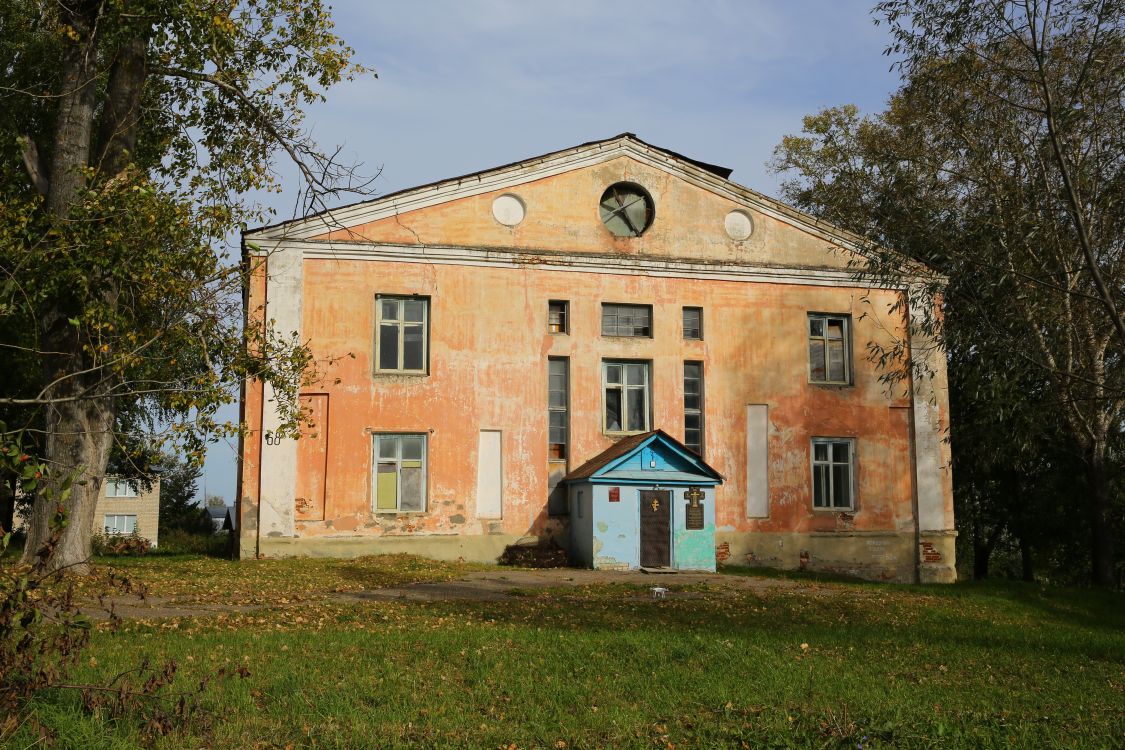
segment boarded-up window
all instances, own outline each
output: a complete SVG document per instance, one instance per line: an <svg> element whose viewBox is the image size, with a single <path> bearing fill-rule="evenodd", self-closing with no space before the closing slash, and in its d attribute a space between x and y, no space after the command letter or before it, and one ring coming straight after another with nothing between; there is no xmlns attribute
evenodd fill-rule
<svg viewBox="0 0 1125 750"><path fill-rule="evenodd" d="M810 314L808 318L809 332L809 378L811 382L822 383L847 384L851 382L849 316L836 316L816 314Z"/></svg>
<svg viewBox="0 0 1125 750"><path fill-rule="evenodd" d="M426 481L426 436L422 434L381 434L374 436L373 454L375 467L373 485L373 508L374 512L425 511Z"/></svg>

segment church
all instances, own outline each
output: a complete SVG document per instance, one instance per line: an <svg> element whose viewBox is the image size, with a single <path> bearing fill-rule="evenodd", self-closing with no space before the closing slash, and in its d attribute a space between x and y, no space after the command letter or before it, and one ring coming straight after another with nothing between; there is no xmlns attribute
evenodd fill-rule
<svg viewBox="0 0 1125 750"><path fill-rule="evenodd" d="M406 552L442 559L495 561L509 545L549 541L568 549L572 564L605 569L712 569L727 564L827 571L889 581L949 582L955 579L955 542L944 356L910 336L902 289L865 286L853 272L863 253L858 237L731 181L728 169L692 159L625 134L243 233L244 257L251 271L246 297L247 325L270 325L309 344L322 372L300 395L308 421L299 440L274 435L281 422L268 384L245 383L238 501L241 556L346 556ZM927 361L933 375L890 387L867 355L869 345L897 342Z"/></svg>

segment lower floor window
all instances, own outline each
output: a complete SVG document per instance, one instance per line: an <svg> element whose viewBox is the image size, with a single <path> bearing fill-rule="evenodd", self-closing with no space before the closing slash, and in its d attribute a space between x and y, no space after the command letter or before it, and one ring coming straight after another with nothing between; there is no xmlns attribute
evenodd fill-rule
<svg viewBox="0 0 1125 750"><path fill-rule="evenodd" d="M136 515L112 514L106 514L104 517L104 530L106 534L130 534L136 532Z"/></svg>
<svg viewBox="0 0 1125 750"><path fill-rule="evenodd" d="M425 510L426 480L426 436L422 434L380 434L374 436L373 452L375 465L373 510L377 512L420 511Z"/></svg>
<svg viewBox="0 0 1125 750"><path fill-rule="evenodd" d="M813 498L814 508L837 509L852 509L854 505L854 440L848 439L814 438L812 442Z"/></svg>

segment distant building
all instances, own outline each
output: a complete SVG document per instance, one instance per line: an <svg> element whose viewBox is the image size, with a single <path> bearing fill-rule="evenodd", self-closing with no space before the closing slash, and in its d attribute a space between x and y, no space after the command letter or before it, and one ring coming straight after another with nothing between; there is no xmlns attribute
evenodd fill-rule
<svg viewBox="0 0 1125 750"><path fill-rule="evenodd" d="M212 506L208 505L206 510L212 523L214 532L218 533L222 531L235 531L237 527L234 516L234 508L225 505L221 506Z"/></svg>
<svg viewBox="0 0 1125 750"><path fill-rule="evenodd" d="M243 234L251 275L246 298L248 318L309 343L326 376L300 397L313 422L299 441L274 435L281 422L270 390L257 381L245 384L238 499L240 555L339 555L406 551L445 559L495 560L508 544L550 538L569 547L575 563L605 567L636 567L648 560L642 536L666 536L665 564L710 568L715 561L833 571L893 581L952 581L956 574L944 356L911 340L913 356L926 357L935 375L890 393L866 354L870 342L890 346L909 337L902 290L858 283L851 264L861 253L855 236L729 180L730 170L690 159L625 134ZM598 456L597 473L563 479ZM629 454L632 467L612 463L616 450Z"/></svg>
<svg viewBox="0 0 1125 750"><path fill-rule="evenodd" d="M152 546L157 546L159 533L159 507L160 485L159 479L154 479L150 489L144 490L141 485L119 477L107 477L103 482L103 490L96 506L94 520L94 533L109 536L135 534L149 541Z"/></svg>

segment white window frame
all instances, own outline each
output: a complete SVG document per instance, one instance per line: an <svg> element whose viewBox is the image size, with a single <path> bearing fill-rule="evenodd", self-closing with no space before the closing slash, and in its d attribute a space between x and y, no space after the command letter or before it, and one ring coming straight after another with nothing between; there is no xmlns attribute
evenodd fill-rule
<svg viewBox="0 0 1125 750"><path fill-rule="evenodd" d="M857 468L856 439L843 437L813 437L810 442L810 495L813 511L840 512L854 511L857 506ZM849 503L845 505L834 504L836 492L834 484L834 474L832 469L837 466L848 466L848 479ZM816 505L816 484L817 468L827 467L826 475L828 479L829 505L820 506ZM833 446L839 444L848 444L848 460L846 464L835 460ZM820 444L828 447L828 460L816 460L816 448Z"/></svg>
<svg viewBox="0 0 1125 750"><path fill-rule="evenodd" d="M136 532L137 525L136 522L137 518L136 514L104 514L103 521L103 527L105 535L128 535ZM132 519L132 529L129 528L129 519ZM119 519L123 519L123 525L119 527ZM113 520L111 525L111 518Z"/></svg>
<svg viewBox="0 0 1125 750"><path fill-rule="evenodd" d="M428 374L430 328L429 323L430 297L404 295L380 294L375 299L374 372L378 374L400 374L423 375ZM422 344L422 367L415 369L403 368L405 356L405 329L407 325L417 325L418 321L405 322L404 303L410 301L419 302L423 305L422 326L423 331ZM381 334L384 323L383 314L383 306L384 302L398 302L398 319L385 321L388 326L395 325L398 329L397 368L381 368Z"/></svg>
<svg viewBox="0 0 1125 750"><path fill-rule="evenodd" d="M428 434L401 432L397 433L373 433L371 447L372 452L370 509L373 514L414 514L425 513L428 507ZM422 449L421 454L421 509L402 509L402 473L401 441L399 445L398 454L394 459L380 458L379 444L382 439L400 439L405 437L414 437L421 438ZM378 475L379 463L396 463L396 508L378 508Z"/></svg>
<svg viewBox="0 0 1125 750"><path fill-rule="evenodd" d="M622 435L637 434L651 430L652 420L652 403L651 376L652 362L645 360L624 360L608 359L602 361L601 373L602 389L602 425L603 433L609 435ZM641 389L644 394L644 425L639 429L626 429L628 408L628 391ZM608 400L605 395L610 387L621 391L621 413L622 429L616 430L610 429L608 423ZM644 367L644 382L639 385L627 383L626 372L629 365L640 365ZM609 384L608 377L608 366L622 366L621 384Z"/></svg>
<svg viewBox="0 0 1125 750"><path fill-rule="evenodd" d="M105 481L105 497L110 498L134 498L138 496L138 491L135 485L128 480L120 478L109 478L107 477Z"/></svg>
<svg viewBox="0 0 1125 750"><path fill-rule="evenodd" d="M816 313L808 313L805 321L806 341L805 355L807 362L808 382L814 384L839 385L852 385L851 316L848 314ZM828 347L828 324L830 320L837 320L842 321L844 378L840 380L832 380L829 375L830 371ZM824 357L824 379L815 378L813 374L813 363L808 343L813 341L820 341L823 347ZM814 320L822 320L823 332L822 336L812 336L811 325Z"/></svg>

